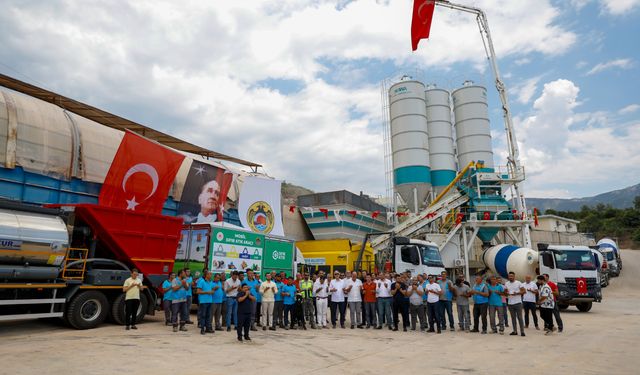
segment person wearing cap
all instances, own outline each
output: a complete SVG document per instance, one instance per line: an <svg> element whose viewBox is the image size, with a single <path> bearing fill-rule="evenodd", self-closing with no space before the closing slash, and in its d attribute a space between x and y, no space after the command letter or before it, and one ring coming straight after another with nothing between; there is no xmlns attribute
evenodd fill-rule
<svg viewBox="0 0 640 375"><path fill-rule="evenodd" d="M537 303L540 308L540 315L544 322L545 335L551 335L555 330L553 322L553 311L555 307L555 302L552 290L548 284L546 278L542 274L537 277L537 283L539 286L539 298Z"/></svg>
<svg viewBox="0 0 640 375"><path fill-rule="evenodd" d="M335 330L338 316L337 318L338 311L340 314L340 324L341 328L345 328L345 321L346 305L344 291L344 283L340 276L341 276L339 271L334 271L334 279L330 281L329 290L331 294L331 302L330 306L331 314L331 320L332 326Z"/></svg>
<svg viewBox="0 0 640 375"><path fill-rule="evenodd" d="M309 323L312 329L316 328L314 312L313 286L313 282L310 280L310 276L308 272L306 272L303 279L299 283L299 293L302 298L302 302L303 312L305 318Z"/></svg>

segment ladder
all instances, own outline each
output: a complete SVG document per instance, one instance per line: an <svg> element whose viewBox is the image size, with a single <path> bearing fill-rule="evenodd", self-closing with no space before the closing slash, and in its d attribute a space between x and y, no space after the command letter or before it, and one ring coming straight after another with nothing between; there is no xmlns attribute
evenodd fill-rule
<svg viewBox="0 0 640 375"><path fill-rule="evenodd" d="M88 249L84 248L69 248L66 255L64 264L62 272L62 279L67 280L84 280L84 275L86 270L86 266L88 254Z"/></svg>
<svg viewBox="0 0 640 375"><path fill-rule="evenodd" d="M391 230L395 236L409 237L419 230L441 218L454 209L464 204L469 200L468 196L463 194L456 189L450 192L445 198L440 200L434 205L427 208L416 215L399 224ZM391 235L385 234L377 237L371 241L371 246L376 250L380 250L388 245Z"/></svg>

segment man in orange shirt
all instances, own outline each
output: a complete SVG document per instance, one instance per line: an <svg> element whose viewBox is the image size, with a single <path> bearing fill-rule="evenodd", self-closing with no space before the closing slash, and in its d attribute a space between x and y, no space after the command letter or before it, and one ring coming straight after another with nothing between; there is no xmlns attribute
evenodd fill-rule
<svg viewBox="0 0 640 375"><path fill-rule="evenodd" d="M370 275L365 276L365 282L362 287L364 296L363 300L364 304L366 328L375 327L377 326L376 312L377 308L377 302L376 291L377 285L373 281Z"/></svg>

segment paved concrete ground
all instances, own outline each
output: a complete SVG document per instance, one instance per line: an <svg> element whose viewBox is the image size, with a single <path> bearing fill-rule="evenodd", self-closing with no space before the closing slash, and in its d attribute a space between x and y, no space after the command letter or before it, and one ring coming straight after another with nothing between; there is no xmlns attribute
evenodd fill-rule
<svg viewBox="0 0 640 375"><path fill-rule="evenodd" d="M505 336L446 332L442 335L365 330L338 330L256 332L251 343L237 343L234 333L221 332L203 337L193 329L185 333L174 333L162 324L160 316L153 317L140 324L138 331L126 331L121 327L110 325L87 331L77 331L48 322L37 321L0 324L0 374L137 374L261 374L364 374L419 373L456 374L460 373L491 374L501 373L524 374L639 374L640 367L640 251L623 251L624 268L622 277L613 279L610 287L604 289L605 299L588 313L579 313L574 307L562 314L566 332L548 337L530 328L526 338Z"/></svg>

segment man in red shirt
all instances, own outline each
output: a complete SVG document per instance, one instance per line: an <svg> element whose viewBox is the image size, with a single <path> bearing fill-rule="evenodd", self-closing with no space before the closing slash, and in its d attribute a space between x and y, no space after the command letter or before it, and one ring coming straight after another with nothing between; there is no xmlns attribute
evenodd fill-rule
<svg viewBox="0 0 640 375"><path fill-rule="evenodd" d="M298 274L297 272L295 281L293 283L295 286L298 293L300 290L300 281L302 280L302 276L299 272Z"/></svg>
<svg viewBox="0 0 640 375"><path fill-rule="evenodd" d="M563 330L563 323L560 314L560 312L557 301L558 301L559 291L557 285L549 279L549 274L544 273L543 277L544 276L548 286L551 288L555 302L553 312L558 328L558 333L561 333Z"/></svg>
<svg viewBox="0 0 640 375"><path fill-rule="evenodd" d="M377 285L373 281L370 275L366 275L365 282L362 287L363 293L363 297L365 316L366 328L375 327L377 326L376 313L377 306L376 289Z"/></svg>

